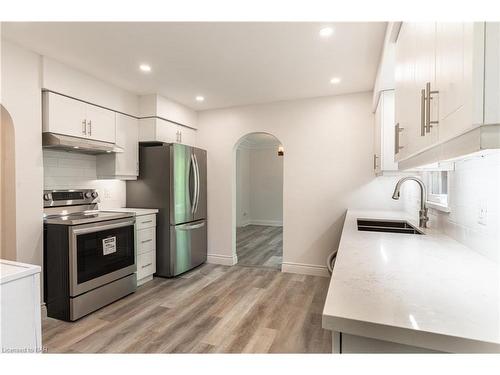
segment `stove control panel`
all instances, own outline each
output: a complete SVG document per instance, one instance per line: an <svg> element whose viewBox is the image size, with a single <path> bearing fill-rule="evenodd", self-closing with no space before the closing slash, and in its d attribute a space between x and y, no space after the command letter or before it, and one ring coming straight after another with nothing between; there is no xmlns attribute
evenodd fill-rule
<svg viewBox="0 0 500 375"><path fill-rule="evenodd" d="M98 203L98 192L94 189L73 189L69 190L45 190L43 195L44 207L51 207L66 206L88 204Z"/></svg>

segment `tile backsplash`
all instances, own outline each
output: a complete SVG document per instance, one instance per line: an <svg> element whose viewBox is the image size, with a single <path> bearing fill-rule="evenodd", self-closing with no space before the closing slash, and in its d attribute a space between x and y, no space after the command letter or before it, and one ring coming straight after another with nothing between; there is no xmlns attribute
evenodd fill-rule
<svg viewBox="0 0 500 375"><path fill-rule="evenodd" d="M96 173L96 156L79 153L56 150L50 150L44 149L43 153L44 173L44 189L94 188L98 190L101 208L125 207L126 201L126 189L125 181L115 180L97 180Z"/></svg>
<svg viewBox="0 0 500 375"><path fill-rule="evenodd" d="M449 172L449 201L450 213L429 209L430 226L436 228L470 248L484 255L495 262L500 262L500 152L495 152L472 157L455 162L455 169ZM414 184L406 183L403 190L405 209L409 214L417 216L420 203L418 186Z"/></svg>

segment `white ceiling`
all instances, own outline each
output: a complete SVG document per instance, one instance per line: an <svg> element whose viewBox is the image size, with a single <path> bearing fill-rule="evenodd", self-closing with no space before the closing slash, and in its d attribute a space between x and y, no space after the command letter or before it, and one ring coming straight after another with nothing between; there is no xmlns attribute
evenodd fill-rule
<svg viewBox="0 0 500 375"><path fill-rule="evenodd" d="M386 24L382 22L346 23L192 23L147 22L129 23L116 22L88 23L68 22L58 23L52 22L32 23L2 23L2 36L46 56L51 57L130 91L140 94L157 93L198 110L235 106L307 97L323 96L372 90L381 52ZM325 26L333 26L335 33L329 38L319 38L318 31ZM138 65L146 62L153 68L149 74L140 73ZM340 84L332 85L329 80L334 76L343 78ZM206 99L202 104L194 101L195 95L203 95Z"/></svg>

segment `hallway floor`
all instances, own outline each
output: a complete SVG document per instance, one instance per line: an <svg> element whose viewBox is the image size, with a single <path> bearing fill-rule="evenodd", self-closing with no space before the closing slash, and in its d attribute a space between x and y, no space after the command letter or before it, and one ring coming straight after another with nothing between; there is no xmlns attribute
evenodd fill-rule
<svg viewBox="0 0 500 375"><path fill-rule="evenodd" d="M263 267L281 270L282 258L283 240L282 227L273 226L251 225L237 228L236 241L236 249L238 260L238 265L243 266Z"/></svg>

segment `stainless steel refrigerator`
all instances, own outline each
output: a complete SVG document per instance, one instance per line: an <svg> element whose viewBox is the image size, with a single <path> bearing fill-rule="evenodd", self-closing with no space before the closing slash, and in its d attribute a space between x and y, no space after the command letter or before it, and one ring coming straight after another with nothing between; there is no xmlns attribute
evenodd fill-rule
<svg viewBox="0 0 500 375"><path fill-rule="evenodd" d="M157 216L156 276L167 277L173 277L185 272L205 262L207 258L207 192L206 151L201 149L178 144L173 144L158 142L141 142L139 146L139 178L135 181L127 181L126 192L127 207L152 208L158 208L159 212Z"/></svg>

